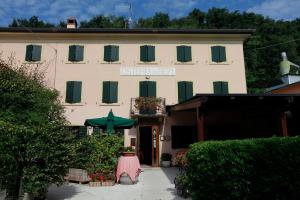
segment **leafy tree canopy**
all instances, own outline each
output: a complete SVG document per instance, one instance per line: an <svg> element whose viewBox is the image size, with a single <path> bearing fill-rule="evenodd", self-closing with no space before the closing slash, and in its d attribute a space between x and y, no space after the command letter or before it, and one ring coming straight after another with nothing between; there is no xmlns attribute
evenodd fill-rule
<svg viewBox="0 0 300 200"><path fill-rule="evenodd" d="M29 27L44 28L48 28L55 27L55 25L50 23L45 22L41 20L36 16L32 16L31 18L27 19L15 19L15 17L9 26L10 27Z"/></svg>
<svg viewBox="0 0 300 200"><path fill-rule="evenodd" d="M19 188L23 181L23 190L30 193L35 197L39 197L44 194L50 184L59 184L63 182L63 178L67 171L72 160L74 149L73 135L65 128L68 124L63 115L64 111L58 100L58 92L47 88L43 84L43 76L38 70L40 66L34 68L27 66L16 66L11 62L0 60L0 144L0 178L0 185L4 186L9 191L9 195L14 196L18 194Z"/></svg>

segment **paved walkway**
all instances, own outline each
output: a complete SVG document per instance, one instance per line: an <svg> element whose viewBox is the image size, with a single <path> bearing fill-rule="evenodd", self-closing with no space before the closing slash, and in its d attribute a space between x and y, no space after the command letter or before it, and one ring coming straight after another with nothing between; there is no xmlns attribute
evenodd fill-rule
<svg viewBox="0 0 300 200"><path fill-rule="evenodd" d="M50 187L47 197L48 200L60 200L64 199L81 200L179 200L183 199L177 196L174 184L174 180L175 176L178 172L176 168L143 168L141 173L139 177L139 182L134 185L121 185L119 184L112 187L89 187L88 185L70 184L66 184L62 186L58 187L54 186Z"/></svg>

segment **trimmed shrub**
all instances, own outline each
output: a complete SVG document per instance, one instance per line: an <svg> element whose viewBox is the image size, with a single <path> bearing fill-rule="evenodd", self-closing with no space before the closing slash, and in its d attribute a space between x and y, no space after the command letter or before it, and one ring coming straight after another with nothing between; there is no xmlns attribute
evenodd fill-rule
<svg viewBox="0 0 300 200"><path fill-rule="evenodd" d="M275 138L261 139L235 140L227 141L216 141L204 142L191 145L191 149L187 152L187 158L188 162L186 171L188 179L190 191L193 199L300 199L300 137L288 138Z"/></svg>

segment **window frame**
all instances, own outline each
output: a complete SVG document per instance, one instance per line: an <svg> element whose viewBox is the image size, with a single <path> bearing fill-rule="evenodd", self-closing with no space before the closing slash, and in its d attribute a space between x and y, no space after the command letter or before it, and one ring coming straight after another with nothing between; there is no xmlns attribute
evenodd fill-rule
<svg viewBox="0 0 300 200"><path fill-rule="evenodd" d="M28 44L27 46L26 44L25 55L25 61L31 63L41 62L42 58L42 45L32 44ZM37 49L39 53L38 57L40 58L37 59L32 58L34 57L34 52L37 51ZM33 49L29 50L29 48L30 47ZM30 54L29 57L28 59L28 54ZM29 51L31 52L28 52Z"/></svg>
<svg viewBox="0 0 300 200"><path fill-rule="evenodd" d="M117 104L119 101L119 94L118 96L119 90L119 86L118 81L103 81L102 84L102 98L101 100L102 104ZM115 99L117 100L113 101L111 98L111 86L112 88L111 84L113 84L111 83L116 84L116 90ZM106 98L105 95L106 95L105 92L105 84L108 84L109 89L108 93L109 91L108 99L104 99Z"/></svg>

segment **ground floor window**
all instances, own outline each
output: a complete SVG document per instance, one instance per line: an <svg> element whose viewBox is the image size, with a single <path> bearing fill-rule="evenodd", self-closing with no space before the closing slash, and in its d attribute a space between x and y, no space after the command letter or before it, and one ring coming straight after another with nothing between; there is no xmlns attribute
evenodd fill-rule
<svg viewBox="0 0 300 200"><path fill-rule="evenodd" d="M197 142L197 137L196 126L172 126L171 129L172 147L174 149L184 148L188 148L190 144Z"/></svg>

